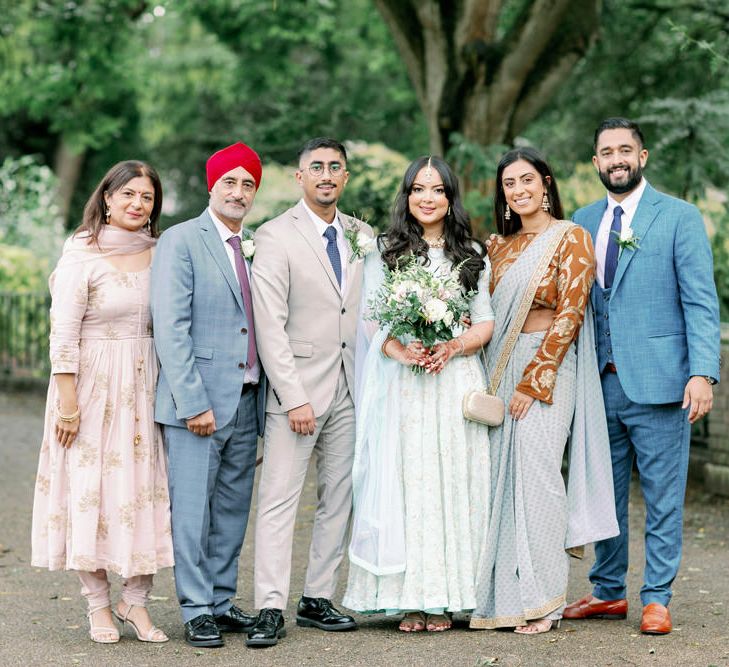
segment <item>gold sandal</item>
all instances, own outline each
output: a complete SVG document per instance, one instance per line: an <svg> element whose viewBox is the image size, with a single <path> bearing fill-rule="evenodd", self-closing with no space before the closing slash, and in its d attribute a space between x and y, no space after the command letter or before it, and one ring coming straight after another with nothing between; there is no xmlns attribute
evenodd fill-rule
<svg viewBox="0 0 729 667"><path fill-rule="evenodd" d="M422 611L414 611L410 612L407 612L401 621L398 627L399 631L408 633L415 632L421 632L426 629L427 619L427 615Z"/></svg>
<svg viewBox="0 0 729 667"><path fill-rule="evenodd" d="M444 611L443 614L427 614L426 619L426 628L428 632L441 632L449 630L452 628L452 614L448 612Z"/></svg>

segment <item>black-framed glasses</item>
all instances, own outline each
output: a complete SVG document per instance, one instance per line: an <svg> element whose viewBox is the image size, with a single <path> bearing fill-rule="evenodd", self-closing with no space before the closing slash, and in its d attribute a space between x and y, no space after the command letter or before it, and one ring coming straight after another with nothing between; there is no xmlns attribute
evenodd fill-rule
<svg viewBox="0 0 729 667"><path fill-rule="evenodd" d="M341 162L335 161L327 163L319 162L312 162L306 169L313 177L319 177L323 175L326 170L333 177L339 177L344 173L345 167Z"/></svg>

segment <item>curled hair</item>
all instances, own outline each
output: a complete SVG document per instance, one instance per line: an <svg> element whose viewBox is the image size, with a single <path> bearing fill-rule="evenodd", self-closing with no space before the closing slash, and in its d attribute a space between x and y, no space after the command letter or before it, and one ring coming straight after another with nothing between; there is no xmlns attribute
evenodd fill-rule
<svg viewBox="0 0 729 667"><path fill-rule="evenodd" d="M148 223L151 236L156 239L159 235L158 222L162 206L163 193L160 179L156 171L147 163L135 160L129 160L120 162L111 167L97 186L85 205L81 224L74 233L75 234L86 231L90 236L90 243L98 243L98 238L101 230L106 222L106 205L104 197L105 194L111 195L122 188L132 179L138 177L147 177L152 181L154 192L154 202Z"/></svg>
<svg viewBox="0 0 729 667"><path fill-rule="evenodd" d="M602 121L596 130L594 135L593 150L596 151L599 138L603 131L614 129L627 129L631 131L633 137L643 150L645 143L644 136L638 124L624 117L611 117Z"/></svg>
<svg viewBox="0 0 729 667"><path fill-rule="evenodd" d="M459 279L465 290L476 290L479 275L484 267L484 250L479 243L474 244L470 219L461 202L458 180L449 166L442 158L435 156L423 156L413 161L408 167L394 202L390 227L378 239L383 261L390 270L396 268L398 261L410 255L422 258L425 264L429 263L427 242L423 238L424 228L410 212L409 199L417 173L430 162L432 168L438 172L442 179L445 193L449 203L449 210L444 220L444 253L454 266L460 265Z"/></svg>
<svg viewBox="0 0 729 667"><path fill-rule="evenodd" d="M501 159L497 167L494 202L494 211L497 229L501 235L507 236L516 232L522 228L521 216L513 210L510 210L510 220L505 219L507 204L502 181L504 169L518 160L525 160L534 167L541 177L545 187L551 215L558 220L564 219L564 214L555 177L550 166L537 150L529 147L521 147L507 152Z"/></svg>

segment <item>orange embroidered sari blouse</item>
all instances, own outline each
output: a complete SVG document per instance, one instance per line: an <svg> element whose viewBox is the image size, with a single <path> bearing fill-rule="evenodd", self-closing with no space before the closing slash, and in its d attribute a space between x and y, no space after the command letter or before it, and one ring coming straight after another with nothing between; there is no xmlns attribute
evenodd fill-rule
<svg viewBox="0 0 729 667"><path fill-rule="evenodd" d="M531 309L546 308L555 310L555 317L535 356L525 369L517 390L551 405L558 368L570 345L576 338L581 326L595 274L595 259L592 241L589 232L574 224L566 233L537 289ZM496 234L490 237L487 250L491 265L490 292L492 293L508 269L536 236L531 233L518 233L505 237Z"/></svg>

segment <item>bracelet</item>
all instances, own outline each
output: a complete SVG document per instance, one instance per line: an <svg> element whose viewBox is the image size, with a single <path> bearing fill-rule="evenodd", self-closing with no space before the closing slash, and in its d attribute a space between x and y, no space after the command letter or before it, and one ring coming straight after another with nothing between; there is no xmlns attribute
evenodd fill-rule
<svg viewBox="0 0 729 667"><path fill-rule="evenodd" d="M392 358L388 355L386 351L386 347L391 341L395 340L392 336L388 336L384 341L381 346L381 354L386 358Z"/></svg>
<svg viewBox="0 0 729 667"><path fill-rule="evenodd" d="M79 418L80 414L80 407L77 406L76 410L72 414L68 415L64 415L60 414L60 402L57 405L57 411L56 409L58 419L64 422L71 422L75 421Z"/></svg>

